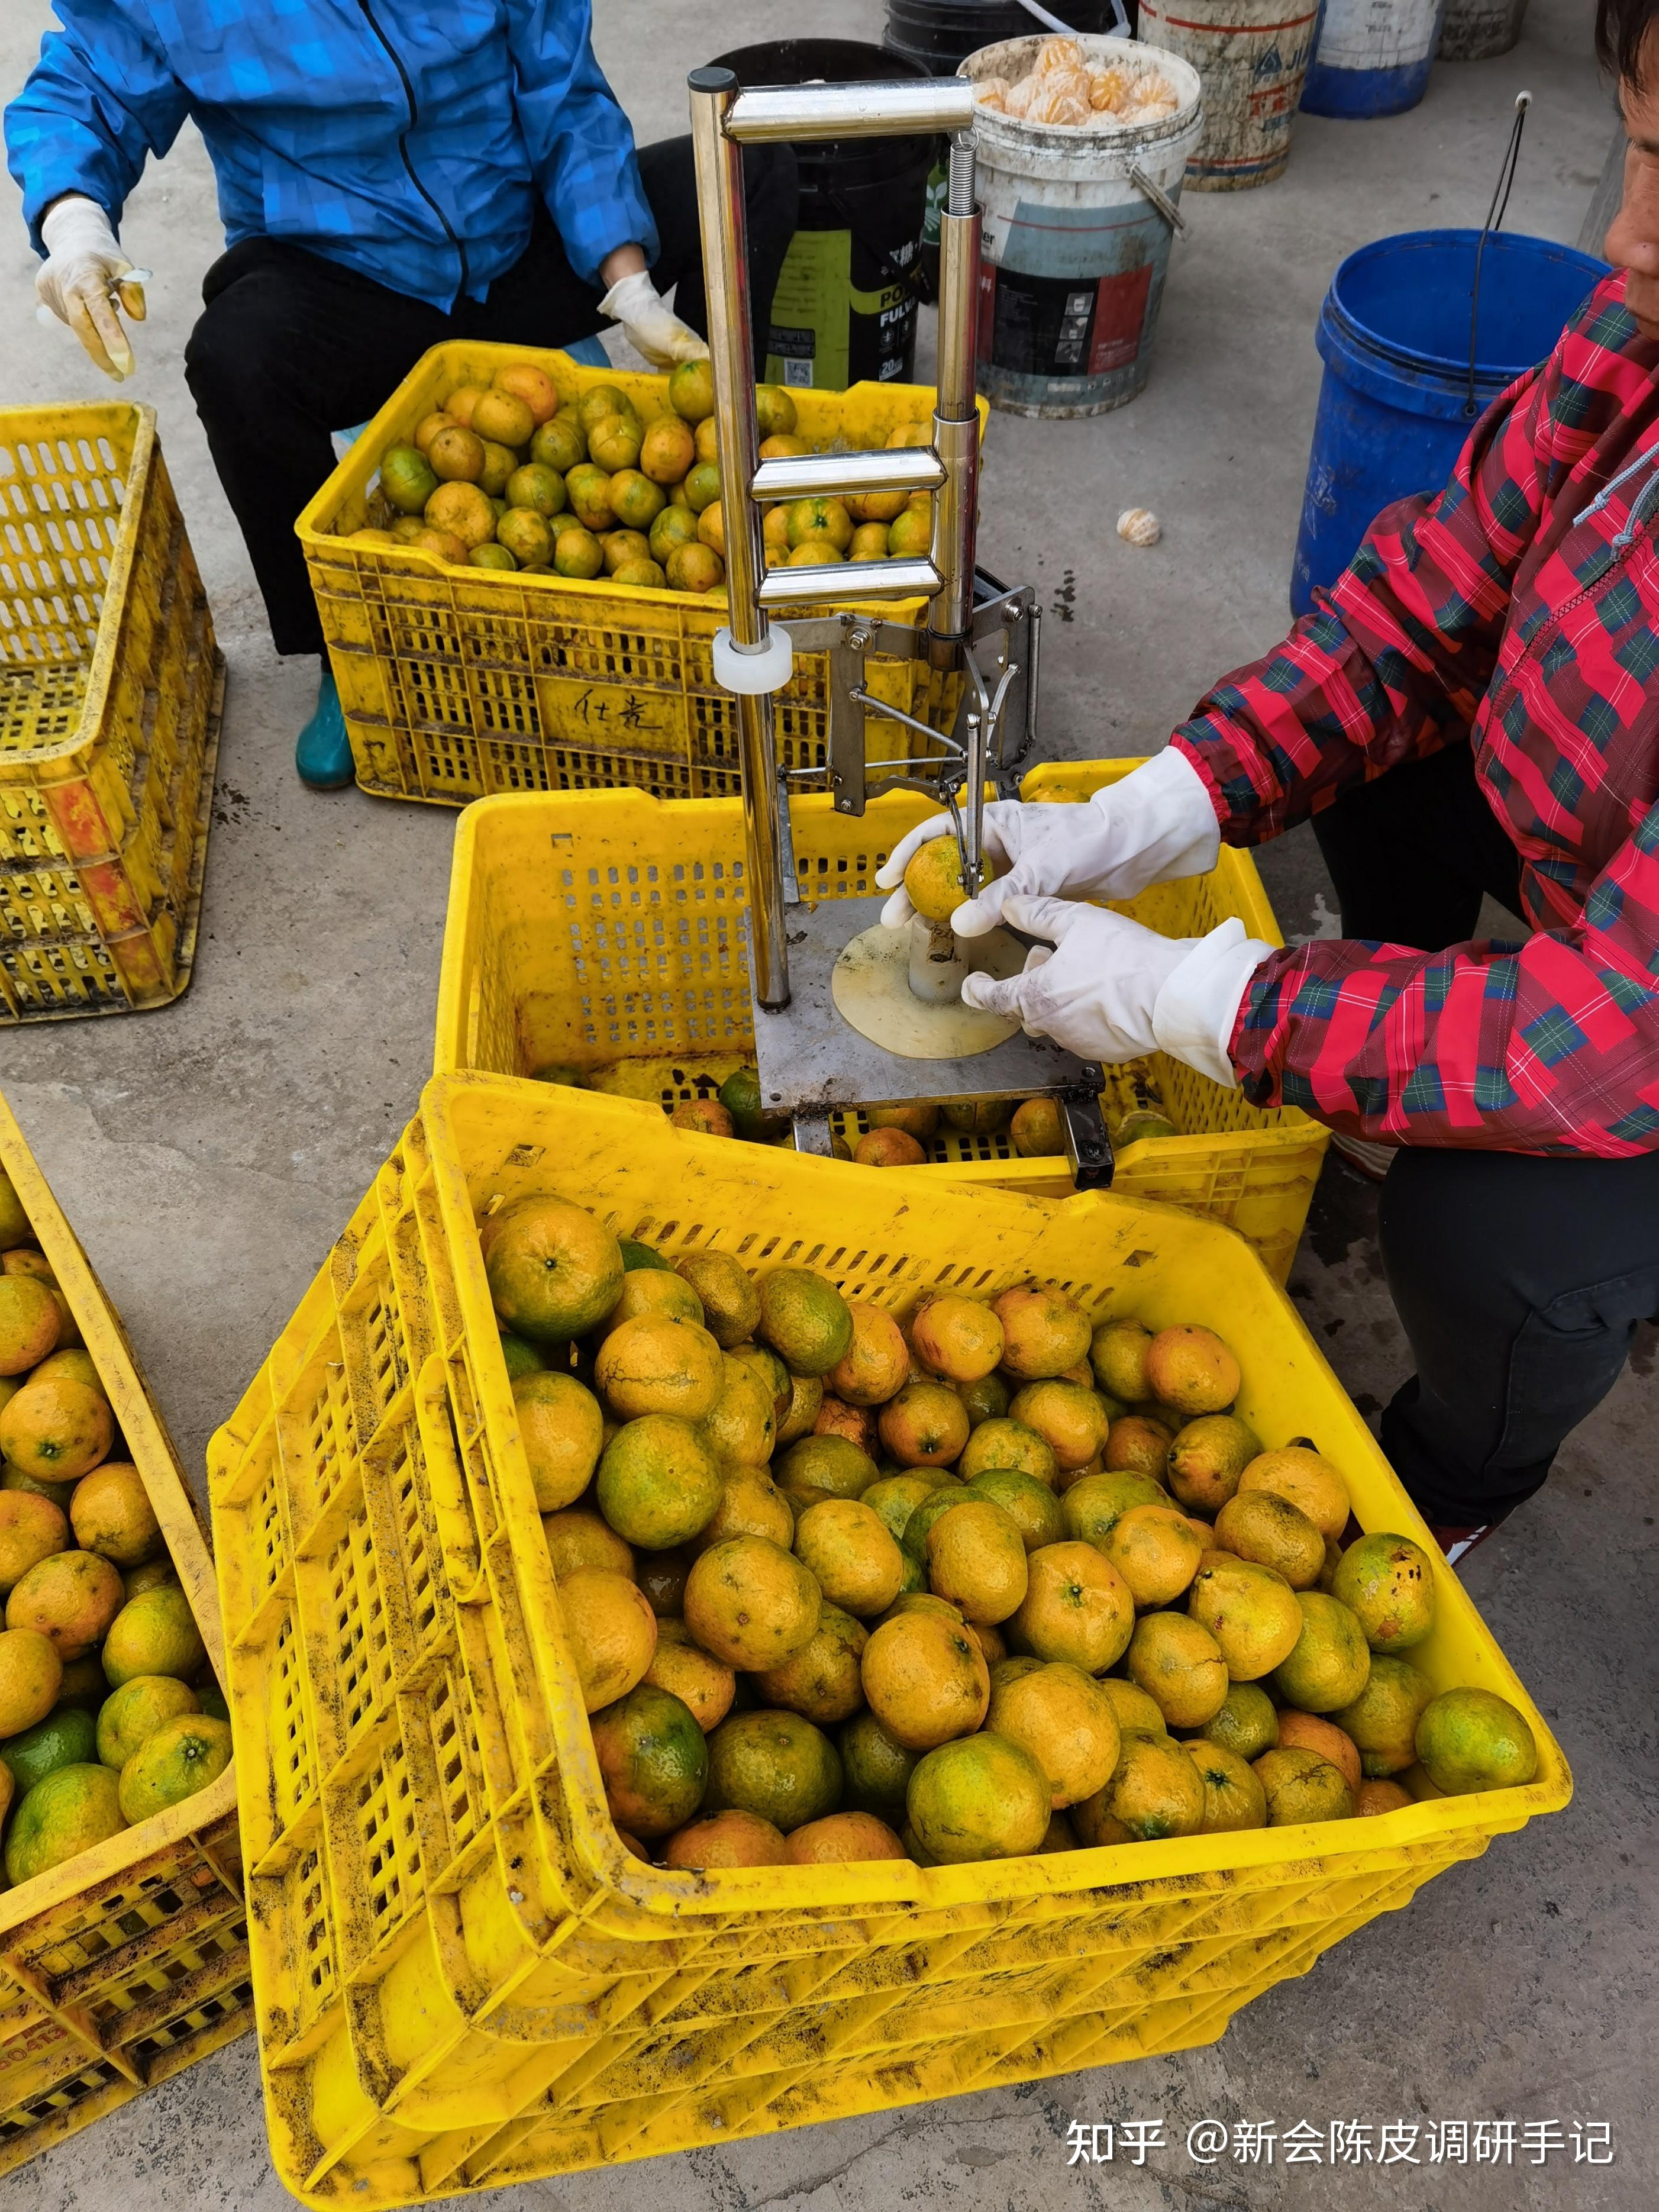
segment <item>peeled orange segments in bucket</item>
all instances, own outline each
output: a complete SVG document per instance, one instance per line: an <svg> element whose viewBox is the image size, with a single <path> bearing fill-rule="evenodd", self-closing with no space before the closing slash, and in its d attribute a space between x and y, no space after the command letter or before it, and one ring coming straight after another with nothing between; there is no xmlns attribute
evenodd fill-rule
<svg viewBox="0 0 1659 2212"><path fill-rule="evenodd" d="M1095 129L1157 121L1175 114L1180 104L1176 88L1153 65L1137 66L1132 59L1093 68L1082 46L1068 37L1053 37L1040 45L1027 75L1012 82L1001 76L986 76L975 82L976 103L1016 120L1042 125Z"/></svg>

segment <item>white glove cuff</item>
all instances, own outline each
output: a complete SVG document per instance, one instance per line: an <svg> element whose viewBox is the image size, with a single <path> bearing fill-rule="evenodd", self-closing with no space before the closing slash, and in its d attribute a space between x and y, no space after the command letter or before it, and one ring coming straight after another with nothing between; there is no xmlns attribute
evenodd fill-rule
<svg viewBox="0 0 1659 2212"><path fill-rule="evenodd" d="M599 313L611 319L624 323L635 320L663 304L647 271L641 270L630 272L612 286L599 303Z"/></svg>
<svg viewBox="0 0 1659 2212"><path fill-rule="evenodd" d="M1244 994L1255 970L1276 949L1262 941L1246 938L1243 921L1234 916L1201 939L1164 981L1152 1008L1152 1027L1158 1048L1225 1088L1236 1088L1237 1078L1227 1049Z"/></svg>
<svg viewBox="0 0 1659 2212"><path fill-rule="evenodd" d="M43 217L40 227L41 239L49 257L60 259L82 254L106 256L118 261L124 258L105 210L86 196L70 193L56 201Z"/></svg>
<svg viewBox="0 0 1659 2212"><path fill-rule="evenodd" d="M1153 883L1206 873L1215 866L1219 854L1219 827L1207 786L1188 760L1175 746L1168 746L1120 781L1103 787L1090 801L1108 825L1112 846L1127 856L1113 868L1110 896L1130 897Z"/></svg>

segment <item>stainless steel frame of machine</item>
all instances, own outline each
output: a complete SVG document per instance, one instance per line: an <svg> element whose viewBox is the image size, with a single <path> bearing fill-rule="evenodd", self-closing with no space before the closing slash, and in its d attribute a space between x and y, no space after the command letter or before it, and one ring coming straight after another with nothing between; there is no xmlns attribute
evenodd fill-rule
<svg viewBox="0 0 1659 2212"><path fill-rule="evenodd" d="M974 966L1012 973L1028 947L1010 930L966 945L945 925L884 932L878 899L798 904L787 791L777 775L773 696L791 679L794 650L829 650L832 667L827 781L839 811L865 812L864 715L884 714L916 732L920 749L881 777L934 795L955 823L965 882L978 882L986 775L1003 764L1008 732L1027 750L1036 727L1038 619L1034 591L999 586L975 568L979 443L974 357L981 226L974 199L973 88L958 79L742 89L732 70L708 67L689 77L708 300L730 614L713 647L716 680L738 697L750 879L748 908L757 1059L764 1104L792 1117L799 1148L829 1153L832 1109L945 1097L1004 1100L1048 1095L1059 1103L1079 1188L1109 1182L1113 1160L1099 1107L1101 1068L962 1005L961 981ZM950 134L949 189L941 222L938 380L931 445L908 448L759 459L741 163L745 143L924 133ZM928 556L885 561L854 580L843 563L766 570L762 511L769 503L878 491L930 491L935 518ZM866 690L863 658L871 651L925 659L931 677L957 677L960 703L949 732L901 712ZM768 610L921 596L931 603L925 630L854 613L772 623Z"/></svg>

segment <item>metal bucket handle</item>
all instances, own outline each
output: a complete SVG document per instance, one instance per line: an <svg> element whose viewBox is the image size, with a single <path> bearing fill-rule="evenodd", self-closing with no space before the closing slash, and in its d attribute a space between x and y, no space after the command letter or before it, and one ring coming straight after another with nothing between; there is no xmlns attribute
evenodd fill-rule
<svg viewBox="0 0 1659 2212"><path fill-rule="evenodd" d="M1464 409L1465 418L1473 422L1480 411L1477 397L1478 313L1484 252L1488 235L1501 228L1514 182L1525 119L1534 95L1523 89L1516 97L1512 125L1491 204L1477 243L1473 280L1467 393Z"/></svg>
<svg viewBox="0 0 1659 2212"><path fill-rule="evenodd" d="M1130 182L1148 199L1174 233L1184 235L1188 226L1176 203L1146 173L1138 162L1132 164L1129 172Z"/></svg>

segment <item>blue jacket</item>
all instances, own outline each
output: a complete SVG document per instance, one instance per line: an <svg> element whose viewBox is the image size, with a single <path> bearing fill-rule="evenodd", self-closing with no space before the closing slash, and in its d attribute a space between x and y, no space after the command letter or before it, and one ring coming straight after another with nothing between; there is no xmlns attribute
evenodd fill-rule
<svg viewBox="0 0 1659 2212"><path fill-rule="evenodd" d="M63 29L46 35L38 64L4 114L9 160L38 252L41 213L61 193L84 193L118 221L149 153L166 154L187 117L198 123L215 167L228 245L261 234L292 242L447 311L461 295L481 300L528 244L538 195L547 204L577 275L592 283L609 252L633 240L653 259L657 243L628 124L592 52L590 0L53 0Z"/></svg>

